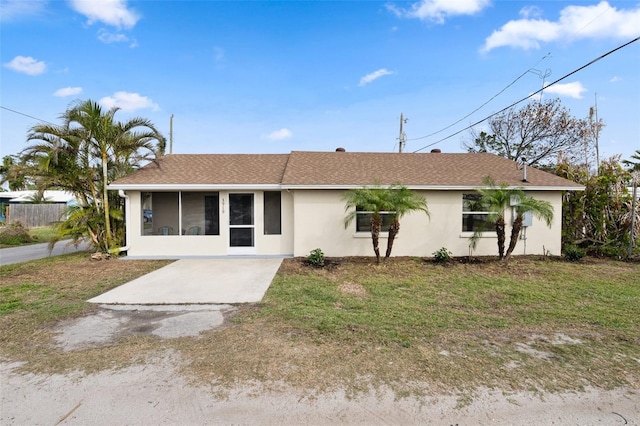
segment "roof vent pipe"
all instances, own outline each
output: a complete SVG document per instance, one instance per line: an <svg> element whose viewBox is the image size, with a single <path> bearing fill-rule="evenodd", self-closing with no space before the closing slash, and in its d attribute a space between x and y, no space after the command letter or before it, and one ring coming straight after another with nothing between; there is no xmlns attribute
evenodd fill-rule
<svg viewBox="0 0 640 426"><path fill-rule="evenodd" d="M334 150L337 152L346 152L345 148L341 147L339 147Z"/></svg>
<svg viewBox="0 0 640 426"><path fill-rule="evenodd" d="M433 149L429 152L434 153L441 153L441 149L437 148Z"/></svg>
<svg viewBox="0 0 640 426"><path fill-rule="evenodd" d="M526 158L524 157L522 157L523 167L523 175L522 182L528 182L527 179L527 167Z"/></svg>

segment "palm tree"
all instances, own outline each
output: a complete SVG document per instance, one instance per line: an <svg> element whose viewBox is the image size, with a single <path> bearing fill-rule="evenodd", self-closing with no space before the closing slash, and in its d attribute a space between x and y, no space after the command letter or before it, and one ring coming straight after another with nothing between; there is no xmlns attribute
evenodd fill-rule
<svg viewBox="0 0 640 426"><path fill-rule="evenodd" d="M626 166L627 166L629 171L632 172L636 171L640 171L640 150L636 150L634 154L632 155L631 156L629 160L623 160L622 163Z"/></svg>
<svg viewBox="0 0 640 426"><path fill-rule="evenodd" d="M505 216L505 211L510 205L512 193L507 184L496 186L495 182L488 175L483 181L486 187L477 189L481 196L481 200L489 214L489 220L493 225L497 236L497 240L499 259L503 259L504 255L506 235ZM478 234L483 230L479 230L473 234L477 241Z"/></svg>
<svg viewBox="0 0 640 426"><path fill-rule="evenodd" d="M391 253L394 241L399 231L400 227L399 219L409 213L416 211L423 211L429 218L429 213L426 200L423 196L421 196L410 190L406 186L396 185L392 185L388 188L392 214L392 221L389 227L389 231L385 258L389 258Z"/></svg>
<svg viewBox="0 0 640 426"><path fill-rule="evenodd" d="M519 190L515 190L514 199L517 203L514 207L516 216L512 226L509 245L504 258L505 262L508 262L511 254L517 244L522 226L525 213L529 212L535 217L539 219L544 220L548 227L551 227L552 219L553 221L554 211L552 205L547 201L537 200L524 194L524 191Z"/></svg>
<svg viewBox="0 0 640 426"><path fill-rule="evenodd" d="M382 219L381 212L390 211L392 207L388 189L381 187L377 182L371 187L365 187L349 190L343 194L343 198L346 202L345 209L348 213L344 221L345 230L356 217L359 211L371 212L370 228L372 239L373 249L376 256L376 262L380 263L379 236L382 226Z"/></svg>
<svg viewBox="0 0 640 426"><path fill-rule="evenodd" d="M486 187L477 189L481 196L481 201L489 213L489 222L493 224L497 237L499 259L507 262L517 243L522 226L525 213L531 212L534 217L544 220L548 227L550 226L553 218L553 207L549 202L535 199L526 195L524 191L520 188L509 188L506 183L497 186L491 177L487 177L483 180ZM506 210L512 206L515 210L515 218L512 226L509 244L505 254L506 229L505 216ZM475 232L471 238L473 244L477 239L481 230Z"/></svg>
<svg viewBox="0 0 640 426"><path fill-rule="evenodd" d="M98 103L88 100L79 102L62 115L63 125L37 125L32 127L27 140L37 140L41 142L23 150L23 157L32 163L42 180L41 186L54 186L74 192L81 201L81 207L95 206L85 212L90 215L99 214L104 217L99 221L85 221L90 226L96 226L104 229L91 231L102 250L108 250L114 247L115 241L112 226L113 211L110 206L109 193L107 187L110 182L122 176L146 161L153 161L158 156L163 154L166 141L149 120L137 117L124 122L117 122L114 117L119 108L115 107L105 111Z"/></svg>
<svg viewBox="0 0 640 426"><path fill-rule="evenodd" d="M17 191L25 189L29 186L23 170L17 156L9 155L2 158L2 163L0 166L0 185L7 183L10 191Z"/></svg>
<svg viewBox="0 0 640 426"><path fill-rule="evenodd" d="M67 111L64 116L67 127L72 133L83 139L84 143L87 144L94 157L101 164L102 178L102 209L105 219L105 228L107 246L112 247L113 235L111 231L109 198L107 186L110 181L108 168L110 160L114 163L122 163L122 153L132 154L141 151L148 151L155 156L155 149L151 143L152 139L159 141L160 151L164 150L164 139L149 121L138 117L131 119L126 122L115 122L114 117L119 108L114 107L104 112L98 103L88 100L78 104L73 108Z"/></svg>

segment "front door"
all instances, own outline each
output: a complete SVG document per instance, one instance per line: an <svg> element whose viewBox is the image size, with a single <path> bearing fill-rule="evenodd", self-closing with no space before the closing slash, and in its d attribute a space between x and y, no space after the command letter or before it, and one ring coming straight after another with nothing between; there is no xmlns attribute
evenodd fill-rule
<svg viewBox="0 0 640 426"><path fill-rule="evenodd" d="M235 194L231 193L229 197L229 254L256 254L255 248L254 199L254 194L250 193L239 193Z"/></svg>

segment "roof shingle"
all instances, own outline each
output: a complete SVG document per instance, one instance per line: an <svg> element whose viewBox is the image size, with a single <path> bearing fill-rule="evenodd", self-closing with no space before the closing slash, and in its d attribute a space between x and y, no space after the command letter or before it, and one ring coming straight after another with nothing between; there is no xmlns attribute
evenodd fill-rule
<svg viewBox="0 0 640 426"><path fill-rule="evenodd" d="M134 185L138 184L153 185L186 185L193 184L197 185L218 184L280 184L289 156L288 154L170 154L162 157L155 163L151 163L140 169L115 181L112 185Z"/></svg>
<svg viewBox="0 0 640 426"><path fill-rule="evenodd" d="M581 185L532 167L527 167L527 182L522 181L523 171L516 162L489 153L387 153L294 151L289 154L176 154L163 156L156 164L150 164L114 182L111 186L117 188L123 185L131 189L137 185L244 185L281 184L286 187L306 186L321 187L352 187L372 184L375 180L384 185L396 183L412 187L482 187L485 176L491 176L496 183L522 187L580 189Z"/></svg>

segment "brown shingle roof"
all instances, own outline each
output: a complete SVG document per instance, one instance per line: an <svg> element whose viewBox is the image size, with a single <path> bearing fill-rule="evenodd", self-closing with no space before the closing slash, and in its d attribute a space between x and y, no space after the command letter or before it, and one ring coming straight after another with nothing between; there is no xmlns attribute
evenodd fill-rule
<svg viewBox="0 0 640 426"><path fill-rule="evenodd" d="M124 185L129 188L146 185L244 185L281 184L286 187L306 186L317 187L352 187L372 184L376 180L383 184L398 183L412 187L473 187L482 186L484 177L490 175L497 184L506 183L511 186L543 188L548 187L567 189L571 188L580 189L581 185L531 167L527 168L527 182L522 182L523 172L514 161L488 153L464 153L458 154L436 153L373 153L351 152L311 152L295 151L290 154L177 154L164 156L157 164L151 164L116 181L110 186L117 188Z"/></svg>
<svg viewBox="0 0 640 426"><path fill-rule="evenodd" d="M151 163L140 169L116 181L111 185L134 185L138 184L153 185L181 185L193 184L197 185L218 184L222 185L245 184L280 184L289 156L288 154L172 154L161 157L157 163Z"/></svg>
<svg viewBox="0 0 640 426"><path fill-rule="evenodd" d="M371 184L376 179L382 184L398 183L409 186L481 186L485 176L490 175L497 184L507 183L511 186L534 187L544 186L581 188L581 186L552 174L531 167L527 167L527 177L528 183L522 182L523 173L516 163L505 158L486 153L464 153L458 154L436 153L369 153L347 152L295 152L291 154L283 179L283 185L356 185L360 186Z"/></svg>

